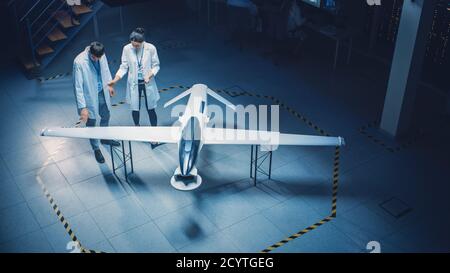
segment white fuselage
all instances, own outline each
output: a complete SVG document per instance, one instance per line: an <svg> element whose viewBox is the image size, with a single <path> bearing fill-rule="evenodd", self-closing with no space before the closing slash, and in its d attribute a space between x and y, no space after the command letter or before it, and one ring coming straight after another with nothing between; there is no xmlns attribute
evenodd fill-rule
<svg viewBox="0 0 450 273"><path fill-rule="evenodd" d="M180 141L178 142L179 154L179 167L182 176L189 176L194 167L199 153L203 145L202 136L203 130L206 126L208 122L207 109L207 86L202 84L197 84L192 87L190 96L185 110L183 114L179 119L180 123L181 133Z"/></svg>

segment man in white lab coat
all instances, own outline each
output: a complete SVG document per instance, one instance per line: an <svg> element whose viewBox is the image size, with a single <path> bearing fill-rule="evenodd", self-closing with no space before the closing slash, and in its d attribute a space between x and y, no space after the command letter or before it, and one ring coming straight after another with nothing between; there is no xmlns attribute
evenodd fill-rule
<svg viewBox="0 0 450 273"><path fill-rule="evenodd" d="M111 81L111 74L109 68L107 59L104 52L104 46L98 42L94 42L75 58L73 66L74 86L78 112L81 120L85 122L87 127L92 127L96 126L96 118L98 114L101 118L100 122L100 126L109 126L111 104L110 97L114 96L115 92L113 87L106 84ZM103 164L105 160L100 150L98 139L91 139L90 142L95 154L96 161ZM121 145L117 141L101 140L102 144L117 146ZM107 90L106 94L104 90Z"/></svg>

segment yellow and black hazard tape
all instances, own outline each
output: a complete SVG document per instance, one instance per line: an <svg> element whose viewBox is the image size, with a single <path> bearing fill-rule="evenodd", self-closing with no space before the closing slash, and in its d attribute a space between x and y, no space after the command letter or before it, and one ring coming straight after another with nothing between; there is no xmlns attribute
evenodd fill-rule
<svg viewBox="0 0 450 273"><path fill-rule="evenodd" d="M120 101L120 102L112 104L111 105L112 107L116 107L120 105L122 105L126 103L125 101Z"/></svg>
<svg viewBox="0 0 450 273"><path fill-rule="evenodd" d="M97 251L85 248L80 242L79 240L71 228L68 222L62 213L54 199L49 192L40 178L38 176L38 181L45 195L57 216L59 220L64 227L67 233L70 237L72 241L76 243L82 253L104 253L100 251Z"/></svg>
<svg viewBox="0 0 450 273"><path fill-rule="evenodd" d="M190 45L185 41L175 40L167 40L162 42L160 42L158 48L159 50L178 49L185 48Z"/></svg>
<svg viewBox="0 0 450 273"><path fill-rule="evenodd" d="M323 219L312 225L276 243L261 251L263 253L267 253L286 244L287 243L319 227L335 218L337 214L337 197L338 191L339 169L340 147L336 145L335 152L333 174L332 199L331 214ZM256 94L246 91L239 92L217 89L219 90L213 90L219 93L225 93L228 95L233 97L245 95L252 97L263 98L270 100L279 105L281 108L286 110L319 133L319 134L329 136L325 131L304 116L299 113L276 98L272 96ZM77 242L84 253L97 253L97 251L90 250L83 247L82 246L75 235L74 235L67 222L62 215L50 195L47 195L48 191L43 187L47 197L52 205L60 220L63 224L73 241ZM191 88L180 85L177 85L159 90L160 93L175 89L186 89ZM113 106L117 106L126 103L122 101L117 104L113 104Z"/></svg>
<svg viewBox="0 0 450 273"><path fill-rule="evenodd" d="M339 174L340 154L340 146L336 146L333 167L333 175L332 196L332 205L331 214L330 216L334 218L337 214L337 200L338 188Z"/></svg>
<svg viewBox="0 0 450 273"><path fill-rule="evenodd" d="M65 77L69 76L73 73L69 72L64 73L59 74L49 77L40 77L36 79L41 83L48 81L54 80Z"/></svg>
<svg viewBox="0 0 450 273"><path fill-rule="evenodd" d="M56 150L51 154L49 156L42 166L36 174L36 179L44 193L57 217L61 223L64 227L67 233L70 237L72 241L76 243L76 246L81 253L102 253L102 252L89 249L84 247L79 240L71 228L68 222L61 211L59 207L45 185L41 178L42 173L51 162L52 156L59 152L61 147L63 143L60 143ZM80 122L75 125L79 127Z"/></svg>
<svg viewBox="0 0 450 273"><path fill-rule="evenodd" d="M371 134L366 130L369 128L374 128L378 126L379 126L380 122L377 120L375 120L359 128L358 130L361 134L365 136L374 143L381 146L382 147L386 150L392 153L398 152L404 149L409 147L417 141L423 134L421 131L408 140L394 147L390 146L383 141Z"/></svg>
<svg viewBox="0 0 450 273"><path fill-rule="evenodd" d="M174 89L187 89L191 87L187 87L180 85L174 85L176 86L172 86L165 88L163 88L159 90L160 93L168 91ZM112 107L116 107L122 105L126 103L125 101L120 101L120 102L112 104ZM143 95L140 97L144 97Z"/></svg>
<svg viewBox="0 0 450 273"><path fill-rule="evenodd" d="M174 85L176 86L166 87L168 88L163 88L159 90L160 93L168 91L174 89L189 89L190 87L179 85Z"/></svg>
<svg viewBox="0 0 450 273"><path fill-rule="evenodd" d="M331 205L331 214L323 219L312 225L272 245L261 251L262 253L266 253L270 252L303 235L319 227L337 217L337 200L338 188L339 174L340 152L340 146L335 146L335 152L333 168L332 196ZM219 93L224 93L232 97L242 96L244 95L258 98L262 98L270 100L312 128L321 135L330 136L327 132L318 126L313 122L283 102L273 96L256 94L248 91L244 90L240 92L224 90L213 90Z"/></svg>
<svg viewBox="0 0 450 273"><path fill-rule="evenodd" d="M335 151L333 177L331 213L331 214L323 219L312 225L303 229L296 233L272 245L261 251L263 253L267 253L272 251L288 243L293 240L298 238L311 231L319 227L337 217L337 199L338 189L339 169L339 165L340 147L336 145Z"/></svg>
<svg viewBox="0 0 450 273"><path fill-rule="evenodd" d="M37 80L41 83L45 83L43 82L54 80L65 77L73 75L72 74L72 72L64 72L66 73L61 73L53 76L47 77L37 77L36 80ZM117 60L113 60L108 62L109 66L110 65L114 63L117 63Z"/></svg>
<svg viewBox="0 0 450 273"><path fill-rule="evenodd" d="M219 93L223 92L224 93L232 97L242 96L246 95L247 96L267 99L272 101L283 109L287 111L294 116L299 119L320 134L326 136L330 136L326 131L322 129L313 122L307 118L303 115L299 113L289 106L283 102L273 96L256 94L245 90L241 92L230 91L226 90L222 90L218 89L220 90L213 90Z"/></svg>
<svg viewBox="0 0 450 273"><path fill-rule="evenodd" d="M327 222L331 221L334 217L328 216L327 217L312 225L278 242L272 245L261 251L263 253L267 253L272 251L282 246L295 239L296 239L309 232L326 223Z"/></svg>

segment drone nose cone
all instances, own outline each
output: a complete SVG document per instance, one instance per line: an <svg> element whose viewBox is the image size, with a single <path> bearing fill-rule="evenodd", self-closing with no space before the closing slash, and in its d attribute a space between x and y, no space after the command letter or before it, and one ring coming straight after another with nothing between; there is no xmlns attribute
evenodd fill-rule
<svg viewBox="0 0 450 273"><path fill-rule="evenodd" d="M206 89L204 88L206 88L208 87L204 84L196 84L191 87Z"/></svg>
<svg viewBox="0 0 450 273"><path fill-rule="evenodd" d="M46 128L42 130L40 134L40 136L46 136L48 131L48 129Z"/></svg>

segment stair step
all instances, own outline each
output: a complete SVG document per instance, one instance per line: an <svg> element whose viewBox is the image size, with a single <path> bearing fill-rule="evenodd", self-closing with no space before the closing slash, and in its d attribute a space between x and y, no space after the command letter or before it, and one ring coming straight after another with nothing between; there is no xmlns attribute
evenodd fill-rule
<svg viewBox="0 0 450 273"><path fill-rule="evenodd" d="M24 66L26 70L31 70L37 67L39 67L34 63L32 62L34 61L28 60L23 60L22 58L21 62L22 60L22 63Z"/></svg>
<svg viewBox="0 0 450 273"><path fill-rule="evenodd" d="M50 47L49 46L44 44L45 45L41 45L37 50L37 53L41 56L49 54L54 52L54 50Z"/></svg>
<svg viewBox="0 0 450 273"><path fill-rule="evenodd" d="M66 12L62 11L58 11L54 16L54 17L60 24L63 28L70 28L74 26L74 24L72 24L72 20L70 15Z"/></svg>
<svg viewBox="0 0 450 273"><path fill-rule="evenodd" d="M59 28L55 28L47 37L50 41L54 42L66 39L67 37Z"/></svg>
<svg viewBox="0 0 450 273"><path fill-rule="evenodd" d="M74 5L76 6L72 7L73 12L77 15L79 15L92 12L92 11L93 10L88 7L84 5Z"/></svg>

